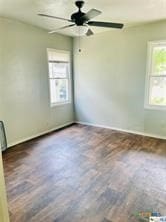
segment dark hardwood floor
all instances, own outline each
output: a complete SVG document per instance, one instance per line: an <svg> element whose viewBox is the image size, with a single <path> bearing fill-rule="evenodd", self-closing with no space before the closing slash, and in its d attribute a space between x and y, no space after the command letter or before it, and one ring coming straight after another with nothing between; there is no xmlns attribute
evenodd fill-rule
<svg viewBox="0 0 166 222"><path fill-rule="evenodd" d="M11 222L115 222L134 222L143 221L136 216L139 212L152 210L159 211L162 215L166 215L166 141L162 140L128 134L105 129L79 125L75 125L14 147L6 151L3 155L6 182Z"/></svg>

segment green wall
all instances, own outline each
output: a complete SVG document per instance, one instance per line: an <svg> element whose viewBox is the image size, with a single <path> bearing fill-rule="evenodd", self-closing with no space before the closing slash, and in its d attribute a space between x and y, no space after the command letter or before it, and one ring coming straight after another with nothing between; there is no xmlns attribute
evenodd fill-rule
<svg viewBox="0 0 166 222"><path fill-rule="evenodd" d="M116 128L161 136L166 137L166 111L149 110L144 108L145 80L146 73L147 43L149 41L166 39L166 22L157 23L125 29L121 31L110 31L87 38L87 37L81 39L82 53L78 53L78 40L74 39L74 63L75 85L75 113L77 121L86 122ZM9 144L13 144L65 124L74 120L73 108L72 104L51 108L49 102L49 89L47 59L46 48L52 48L72 51L73 47L73 42L72 38L58 34L50 35L46 31L33 26L16 21L3 18L0 18L0 119L4 120L6 126L8 139Z"/></svg>
<svg viewBox="0 0 166 222"><path fill-rule="evenodd" d="M9 144L13 144L39 134L50 130L67 123L73 121L73 105L71 104L51 108L49 101L49 93L48 70L46 48L52 48L72 51L73 46L72 44L73 40L69 37L60 35L49 35L46 31L33 26L18 22L13 20L9 20L4 18L0 18L0 119L4 121L6 126L8 139Z"/></svg>
<svg viewBox="0 0 166 222"><path fill-rule="evenodd" d="M142 26L127 28L121 31L110 31L87 38L82 38L81 41L82 53L78 53L78 39L76 38L74 42L74 64L75 86L75 111L77 121L86 122L131 131L136 131L142 133L151 134L163 137L166 137L166 111L149 110L144 108L145 83L147 54L147 45L148 41L158 40L162 40L166 39L166 21Z"/></svg>

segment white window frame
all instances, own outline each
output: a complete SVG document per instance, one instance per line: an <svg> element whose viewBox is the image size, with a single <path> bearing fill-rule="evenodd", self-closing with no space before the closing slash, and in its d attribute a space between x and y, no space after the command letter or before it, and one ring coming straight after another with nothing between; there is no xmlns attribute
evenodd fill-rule
<svg viewBox="0 0 166 222"><path fill-rule="evenodd" d="M158 110L164 110L165 112L166 108L166 105L151 105L149 101L150 93L150 79L151 77L155 77L155 75L150 75L151 73L152 62L153 48L156 46L164 46L162 45L166 46L166 40L161 40L157 41L150 41L148 42L147 59L146 77L145 88L145 98L144 107L145 109ZM163 77L160 75L156 76L159 77Z"/></svg>
<svg viewBox="0 0 166 222"><path fill-rule="evenodd" d="M71 68L71 52L66 50L58 50L54 48L47 48L47 56L48 72L49 88L49 95L50 107L62 106L64 105L71 104L72 102L72 87L71 72L72 71ZM49 51L53 51L59 53L65 53L69 55L69 69L68 84L68 100L64 102L61 102L51 103L51 94L50 79L51 79L49 73Z"/></svg>

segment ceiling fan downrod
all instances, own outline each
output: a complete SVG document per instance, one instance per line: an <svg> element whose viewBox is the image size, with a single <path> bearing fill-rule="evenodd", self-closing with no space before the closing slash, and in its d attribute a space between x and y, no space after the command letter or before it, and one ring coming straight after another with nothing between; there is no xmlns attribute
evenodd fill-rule
<svg viewBox="0 0 166 222"><path fill-rule="evenodd" d="M84 5L86 3L83 1L76 1L75 4L79 9L79 12Z"/></svg>

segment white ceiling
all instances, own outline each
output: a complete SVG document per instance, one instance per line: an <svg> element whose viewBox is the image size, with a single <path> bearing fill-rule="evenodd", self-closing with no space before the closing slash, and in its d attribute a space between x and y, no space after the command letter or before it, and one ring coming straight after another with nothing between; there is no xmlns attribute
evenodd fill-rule
<svg viewBox="0 0 166 222"><path fill-rule="evenodd" d="M85 12L92 8L95 8L102 11L102 14L94 19L93 20L112 22L122 22L127 26L131 26L137 24L150 22L160 20L166 19L166 0L85 0L85 5L83 9ZM61 17L70 18L70 15L77 10L74 4L75 0L0 0L0 16L12 18L49 30L55 29L68 24L67 22L37 16L37 13L44 13ZM64 34L70 35L74 35L72 28L65 31L58 31ZM102 32L111 29L91 28L96 32Z"/></svg>

